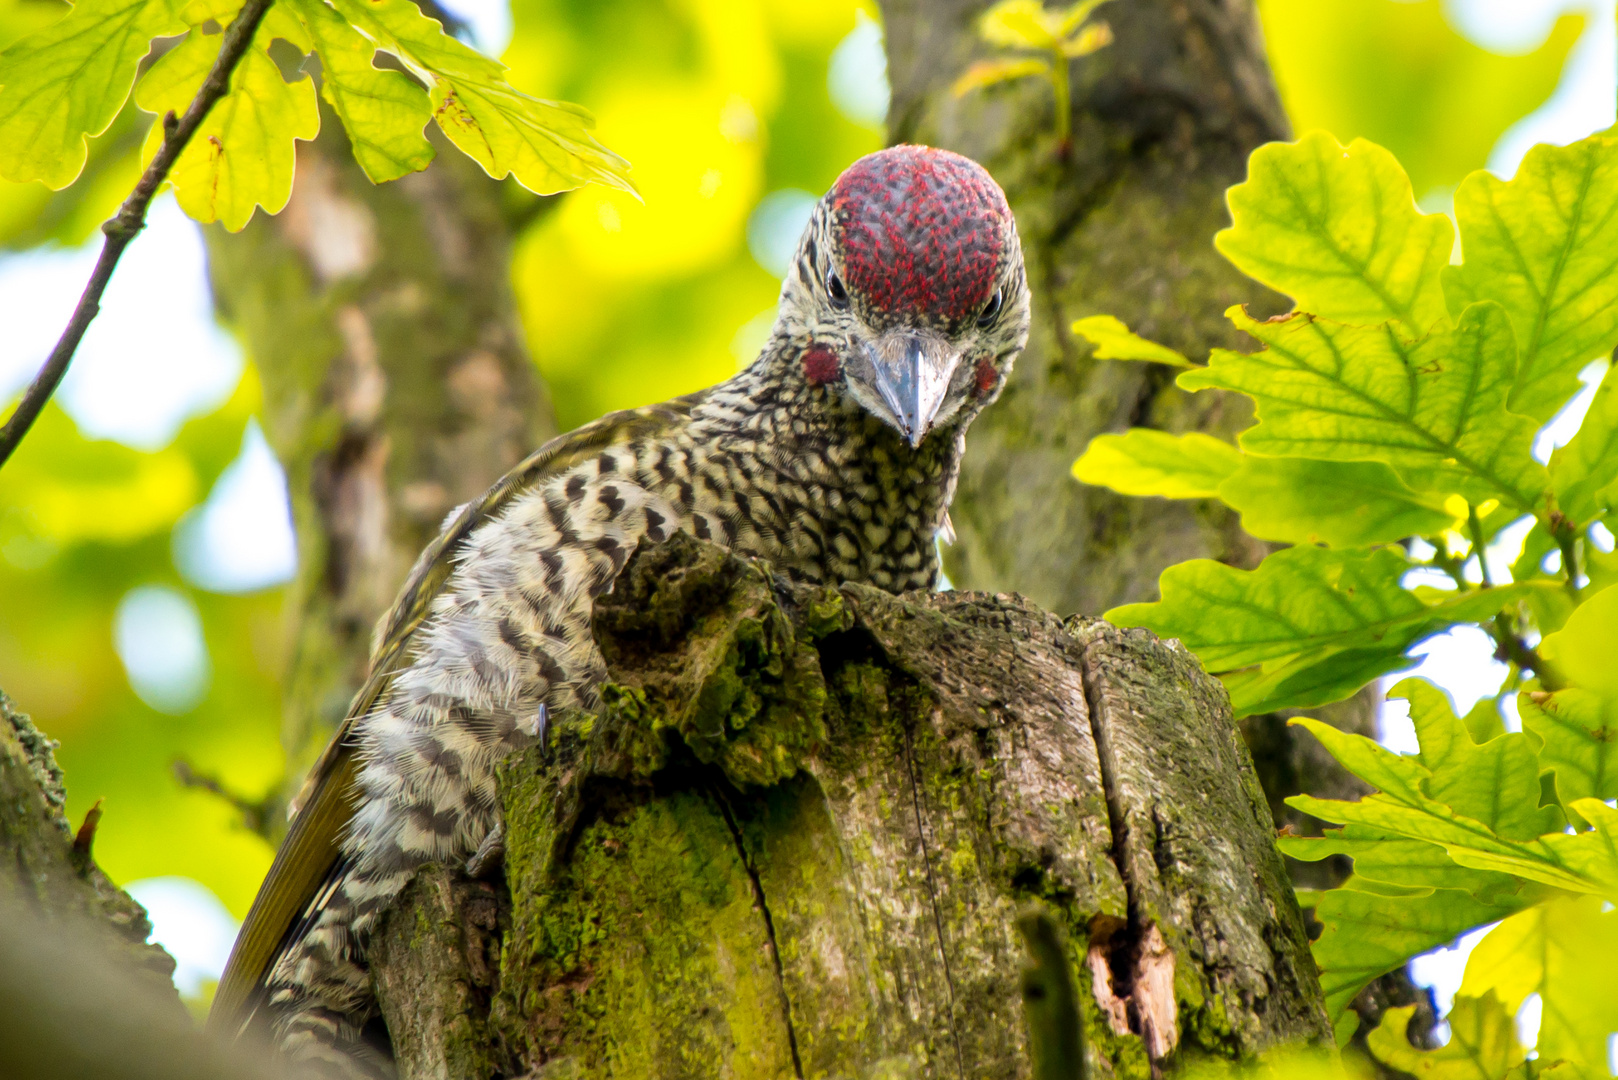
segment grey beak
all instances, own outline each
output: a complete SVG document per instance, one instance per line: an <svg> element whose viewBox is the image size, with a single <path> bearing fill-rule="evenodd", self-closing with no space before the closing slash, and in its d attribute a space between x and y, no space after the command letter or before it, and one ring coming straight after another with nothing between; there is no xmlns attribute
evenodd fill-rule
<svg viewBox="0 0 1618 1080"><path fill-rule="evenodd" d="M918 446L929 431L946 395L950 380L961 357L941 337L898 330L885 333L873 344L867 346L874 371L876 388L896 419L901 433L913 447Z"/></svg>

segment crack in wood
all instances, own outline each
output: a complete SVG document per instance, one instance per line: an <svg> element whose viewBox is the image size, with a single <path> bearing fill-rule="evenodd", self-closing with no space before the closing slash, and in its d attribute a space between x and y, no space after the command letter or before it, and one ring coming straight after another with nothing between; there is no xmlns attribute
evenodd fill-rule
<svg viewBox="0 0 1618 1080"><path fill-rule="evenodd" d="M1172 1049L1172 1041L1157 1030L1152 1009L1144 1008L1135 991L1137 976L1149 968L1153 974L1151 990L1162 980L1154 976L1164 954L1171 956L1155 923L1145 917L1128 845L1130 831L1118 777L1118 763L1108 724L1106 706L1092 660L1092 644L1087 642L1080 655L1079 668L1097 754L1112 841L1111 858L1125 888L1127 957L1122 964L1111 964L1113 1002L1096 1001L1105 1011L1114 1003L1125 1008L1130 1030L1140 1036L1150 1063L1152 1080L1161 1080L1163 1073L1161 1043ZM1098 982L1103 972L1095 971Z"/></svg>
<svg viewBox="0 0 1618 1080"><path fill-rule="evenodd" d="M739 823L722 790L716 785L709 790L730 832L743 868L749 879L755 903L761 913L774 971L795 1077L799 1080L805 1080L792 1013L791 1002L785 984L784 972L772 917L759 875L748 853Z"/></svg>
<svg viewBox="0 0 1618 1080"><path fill-rule="evenodd" d="M903 728L905 747L905 762L911 790L913 808L916 816L918 841L921 847L924 868L926 873L928 896L938 942L939 953L949 999L949 1027L956 1054L958 1075L965 1080L964 1055L962 1051L956 1020L956 1006L954 982L950 967L941 914L938 904L938 888L932 870L931 857L926 836L926 821L923 810L922 798L916 778L911 729L906 724Z"/></svg>

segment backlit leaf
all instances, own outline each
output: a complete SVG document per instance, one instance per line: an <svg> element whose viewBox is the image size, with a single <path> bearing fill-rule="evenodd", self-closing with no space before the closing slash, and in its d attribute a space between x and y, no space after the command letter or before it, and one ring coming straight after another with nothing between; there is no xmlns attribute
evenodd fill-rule
<svg viewBox="0 0 1618 1080"><path fill-rule="evenodd" d="M1540 503L1549 476L1530 454L1535 424L1505 410L1515 367L1515 345L1510 326L1498 304L1469 306L1454 329L1442 329L1411 343L1387 327L1353 327L1302 314L1275 321L1256 321L1237 307L1228 313L1236 325L1269 347L1251 356L1215 349L1208 368L1181 373L1178 384L1190 390L1217 387L1246 393L1257 401L1259 422L1241 435L1241 446L1258 454L1340 460L1382 460L1419 490L1439 483L1441 493L1457 492L1475 504L1494 497L1526 512Z"/></svg>
<svg viewBox="0 0 1618 1080"><path fill-rule="evenodd" d="M1304 716L1289 722L1308 728L1345 767L1379 791L1354 802L1321 799L1303 794L1286 799L1288 805L1321 819L1441 845L1452 860L1463 866L1509 874L1560 889L1618 898L1618 812L1594 799L1576 800L1571 808L1592 823L1592 830L1577 834L1552 833L1528 842L1501 838L1482 823L1429 796L1423 789L1429 770L1416 761L1396 755L1364 737L1345 733Z"/></svg>
<svg viewBox="0 0 1618 1080"><path fill-rule="evenodd" d="M1335 1021L1346 1011L1350 1001L1371 981L1402 966L1411 957L1447 943L1468 930L1511 914L1517 907L1483 902L1466 892L1441 889L1421 896L1387 897L1356 888L1352 877L1345 887L1325 892L1315 910L1315 917L1325 928L1313 947L1329 1012Z"/></svg>
<svg viewBox="0 0 1618 1080"><path fill-rule="evenodd" d="M1329 134L1314 131L1295 143L1272 143L1259 148L1250 158L1248 179L1227 192L1234 226L1216 235L1215 246L1243 272L1293 298L1299 309L1329 320L1361 325L1395 322L1404 337L1421 337L1448 316L1438 273L1449 261L1454 230L1444 214L1422 214L1416 209L1408 179L1393 156L1377 145L1357 139L1345 150Z"/></svg>
<svg viewBox="0 0 1618 1080"><path fill-rule="evenodd" d="M322 76L321 92L343 123L357 162L373 182L380 183L425 168L432 160L435 152L422 131L432 117L427 93L402 71L377 69L373 62L376 46L352 27L323 0L281 0L302 20L320 57Z"/></svg>
<svg viewBox="0 0 1618 1080"><path fill-rule="evenodd" d="M1474 742L1464 723L1455 716L1444 693L1422 679L1406 679L1393 688L1388 697L1407 699L1421 749L1420 759L1431 774L1422 783L1427 794L1463 815L1483 823L1496 835L1507 839L1530 840L1563 826L1555 807L1540 807L1539 764L1527 734L1506 732L1480 745Z"/></svg>
<svg viewBox="0 0 1618 1080"><path fill-rule="evenodd" d="M1040 0L1001 0L985 11L979 22L979 34L986 42L1003 47L1049 49L1056 45L1062 22L1061 13L1047 12Z"/></svg>
<svg viewBox="0 0 1618 1080"><path fill-rule="evenodd" d="M382 50L390 53L427 86L434 116L449 139L497 180L510 175L532 192L548 194L590 182L632 191L627 164L591 137L592 117L580 106L534 98L515 89L505 78L505 66L484 56L443 32L442 26L410 0L332 0L334 9Z"/></svg>
<svg viewBox="0 0 1618 1080"><path fill-rule="evenodd" d="M1540 653L1553 663L1570 683L1599 695L1618 705L1618 638L1618 588L1608 587L1590 597L1574 611L1561 630L1546 637L1539 645Z"/></svg>
<svg viewBox="0 0 1618 1080"><path fill-rule="evenodd" d="M1613 994L1614 972L1618 970L1618 912L1604 911L1600 899L1588 896L1557 897L1508 918L1480 941L1469 957L1460 993L1475 996L1493 992L1513 1014L1530 994L1540 994L1542 1011L1537 1050L1542 1061L1562 1059L1577 1067L1586 1078L1608 1076L1608 1040L1618 1028L1618 994Z"/></svg>
<svg viewBox="0 0 1618 1080"><path fill-rule="evenodd" d="M951 86L951 93L959 98L974 90L1028 76L1044 74L1050 70L1050 61L1044 57L1035 56L1016 58L986 59L974 62Z"/></svg>
<svg viewBox="0 0 1618 1080"><path fill-rule="evenodd" d="M1552 694L1541 692L1523 693L1517 702L1524 729L1543 742L1537 758L1542 769L1554 770L1557 794L1565 805L1579 798L1618 799L1618 716L1611 713L1600 696L1574 686Z"/></svg>
<svg viewBox="0 0 1618 1080"><path fill-rule="evenodd" d="M1080 481L1136 496L1156 495L1171 498L1214 498L1222 484L1243 460L1239 451L1225 442L1202 433L1179 435L1136 427L1122 435L1098 435L1072 467L1073 475Z"/></svg>
<svg viewBox="0 0 1618 1080"><path fill-rule="evenodd" d="M1553 451L1550 463L1550 475L1560 511L1576 522L1586 523L1602 515L1610 506L1613 484L1618 481L1618 363L1610 366L1576 435L1566 444Z"/></svg>
<svg viewBox="0 0 1618 1080"><path fill-rule="evenodd" d="M1070 40L1064 41L1061 49L1062 55L1068 58L1080 58L1091 54L1111 44L1114 39L1110 26L1105 22L1088 25L1075 37Z"/></svg>
<svg viewBox="0 0 1618 1080"><path fill-rule="evenodd" d="M271 214L279 212L290 198L295 162L295 139L313 140L319 129L319 114L313 84L306 75L288 84L266 50L272 37L282 36L268 18L232 75L230 92L213 106L169 173L179 204L191 218L204 223L219 221L227 230L240 231L260 204ZM222 35L194 30L150 68L135 91L137 105L160 116L170 110L183 111L192 100L218 54ZM144 151L149 161L162 143L162 126L154 123Z"/></svg>
<svg viewBox="0 0 1618 1080"><path fill-rule="evenodd" d="M1526 1060L1526 1050L1517 1042L1514 1012L1506 1009L1492 991L1481 997L1458 997L1445 1021L1450 1031L1449 1042L1436 1050L1421 1050L1412 1045L1406 1030L1416 1008L1412 1006L1386 1009L1379 1026L1368 1035L1368 1046L1375 1057L1391 1068L1423 1080L1500 1080Z"/></svg>
<svg viewBox="0 0 1618 1080"><path fill-rule="evenodd" d="M1366 551L1295 547L1272 554L1255 571L1243 571L1212 560L1192 560L1172 566L1160 576L1161 602L1125 605L1105 613L1116 626L1145 626L1162 638L1177 638L1226 684L1237 717L1284 707L1305 707L1342 699L1376 677L1411 664L1404 652L1413 642L1450 623L1491 617L1538 586L1526 583L1456 595L1430 607L1399 584L1410 565L1400 553L1386 548Z"/></svg>
<svg viewBox="0 0 1618 1080"><path fill-rule="evenodd" d="M1210 672L1224 672L1326 646L1385 643L1388 650L1399 654L1429 622L1429 610L1399 583L1410 564L1401 554L1386 548L1370 552L1336 551L1298 546L1272 554L1254 571L1243 571L1209 559L1192 560L1170 567L1160 578L1161 603L1125 605L1107 612L1105 618L1119 626L1145 626L1162 638L1178 638L1199 657Z"/></svg>
<svg viewBox="0 0 1618 1080"><path fill-rule="evenodd" d="M80 0L61 21L18 42L0 54L0 177L15 181L41 180L52 189L64 188L80 174L87 156L86 137L101 134L118 114L135 80L137 64L147 55L152 38L184 32L185 26L169 0Z"/></svg>
<svg viewBox="0 0 1618 1080"><path fill-rule="evenodd" d="M1567 147L1540 145L1530 151L1510 183L1482 171L1471 174L1457 192L1455 206L1463 240L1465 263L1444 270L1444 287L1453 311L1485 298L1502 304L1516 333L1521 358L1509 407L1542 422L1548 420L1578 388L1577 374L1585 364L1618 345L1618 137L1599 134Z"/></svg>
<svg viewBox="0 0 1618 1080"><path fill-rule="evenodd" d="M1413 536L1434 535L1454 525L1456 520L1444 508L1444 498L1411 490L1388 465L1378 462L1345 462L1244 455L1239 468L1218 486L1218 497L1241 513L1243 529L1257 538L1295 543L1322 543L1342 547L1390 542Z"/></svg>
<svg viewBox="0 0 1618 1080"><path fill-rule="evenodd" d="M1398 886L1408 890L1460 890L1491 904L1526 903L1520 880L1508 874L1470 869L1456 864L1438 844L1392 836L1354 825L1339 829L1328 829L1322 837L1281 836L1276 843L1287 856L1304 861L1316 861L1339 853L1353 858L1355 876L1366 881Z"/></svg>
<svg viewBox="0 0 1618 1080"><path fill-rule="evenodd" d="M1072 324L1071 330L1095 345L1094 356L1098 359L1136 360L1162 363L1187 368L1196 366L1179 352L1134 334L1121 320L1109 315L1098 315L1079 319Z"/></svg>

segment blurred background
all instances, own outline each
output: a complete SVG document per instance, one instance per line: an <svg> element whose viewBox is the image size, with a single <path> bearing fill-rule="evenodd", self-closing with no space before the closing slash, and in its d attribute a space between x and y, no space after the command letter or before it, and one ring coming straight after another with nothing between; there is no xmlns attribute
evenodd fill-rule
<svg viewBox="0 0 1618 1080"><path fill-rule="evenodd" d="M226 799L176 779L176 764L251 800L281 783L287 766L280 739L290 581L297 561L285 475L260 428L261 393L253 358L213 312L203 234L166 196L123 262L63 388L0 481L0 686L59 743L73 819L102 799L96 858L151 911L158 939L177 957L181 992L206 995L273 851ZM508 62L520 89L582 103L596 112L601 140L630 160L645 202L594 187L560 197L530 218L516 239L510 271L528 341L564 431L611 409L643 404L717 382L751 360L772 322L778 282L813 202L852 159L881 146L888 95L877 8L852 0L510 0L445 1L469 43ZM1323 127L1345 142L1361 135L1390 148L1407 167L1423 208L1447 212L1461 177L1480 167L1508 178L1534 142L1568 143L1613 124L1618 71L1614 0L1259 0L1276 76L1296 132ZM19 393L56 339L96 256L98 227L132 185L147 117L130 107L92 149L91 171L65 194L0 181L0 404ZM1483 633L1435 637L1420 671L1448 688L1460 712L1497 691L1505 675ZM0 0L0 47L61 14L61 0ZM1439 950L1412 969L1444 999L1458 981L1465 950ZM1384 741L1398 750L1415 749L1408 718L1384 715ZM1552 426L1577 427L1578 404Z"/></svg>

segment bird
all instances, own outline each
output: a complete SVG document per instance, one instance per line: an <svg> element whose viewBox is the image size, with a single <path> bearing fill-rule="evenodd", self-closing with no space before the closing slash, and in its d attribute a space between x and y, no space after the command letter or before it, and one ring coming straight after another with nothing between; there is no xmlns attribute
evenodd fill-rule
<svg viewBox="0 0 1618 1080"><path fill-rule="evenodd" d="M395 604L379 623L367 680L295 802L292 823L239 935L214 999L208 1026L230 1037L265 1029L284 1057L313 1076L391 1076L390 1055L367 1029L379 1012L366 965L366 938L420 866L432 862L481 866L498 857L503 833L494 770L503 756L544 739L548 715L562 708L596 709L606 668L590 631L592 608L640 544L656 544L681 531L764 561L791 580L809 583L863 582L895 593L939 586L938 543L954 540L949 515L969 424L999 396L1029 335L1030 298L1015 220L1001 189L982 165L945 149L900 144L855 160L816 203L782 284L777 319L756 361L722 384L660 404L613 413L549 442L450 518L410 571Z"/></svg>

